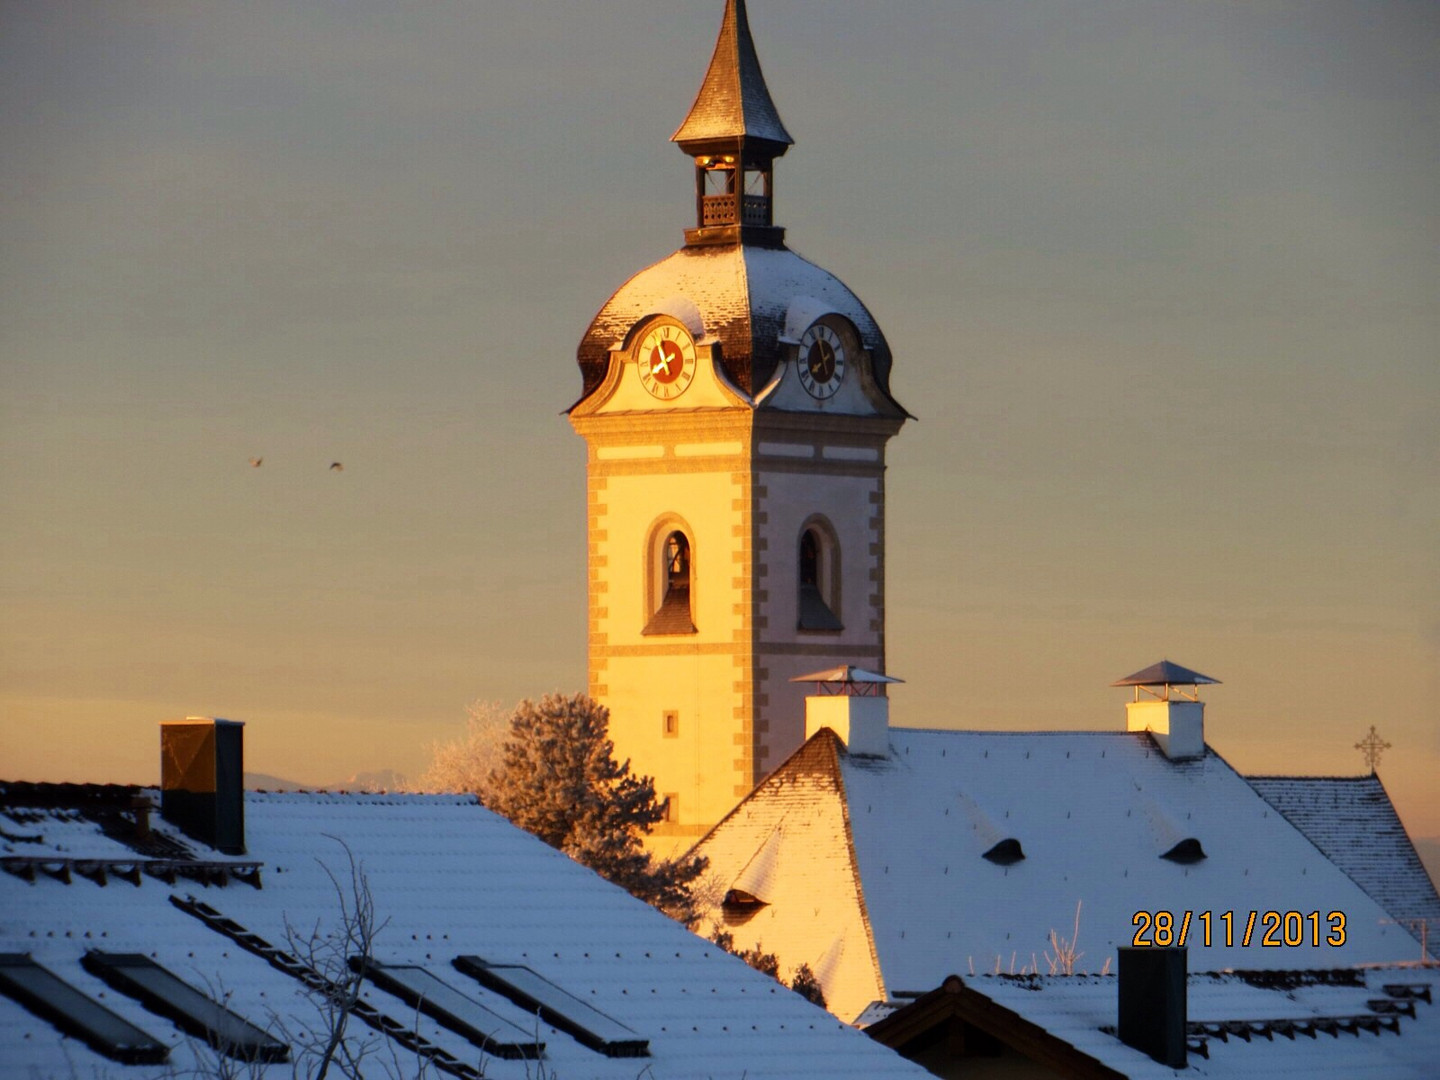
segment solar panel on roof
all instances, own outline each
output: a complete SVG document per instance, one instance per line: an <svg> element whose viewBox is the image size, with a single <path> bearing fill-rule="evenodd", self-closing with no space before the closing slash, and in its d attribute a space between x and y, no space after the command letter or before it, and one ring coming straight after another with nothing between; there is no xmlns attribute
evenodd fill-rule
<svg viewBox="0 0 1440 1080"><path fill-rule="evenodd" d="M167 1060L169 1051L167 1047L86 995L25 954L0 954L0 990L39 1017L53 1024L63 1033L80 1040L97 1053L126 1064L161 1064Z"/></svg>
<svg viewBox="0 0 1440 1080"><path fill-rule="evenodd" d="M91 951L82 958L82 966L118 991L136 999L148 1009L172 1021L190 1036L203 1039L217 1051L233 1058L270 1063L289 1061L289 1047L182 980L150 958L141 954L126 954Z"/></svg>
<svg viewBox="0 0 1440 1080"><path fill-rule="evenodd" d="M455 957L453 963L456 968L530 1012L537 1012L544 1021L571 1035L582 1044L609 1057L629 1057L648 1056L648 1042L631 1029L577 998L524 965L496 964L474 955Z"/></svg>
<svg viewBox="0 0 1440 1080"><path fill-rule="evenodd" d="M354 970L364 967L364 975L375 985L464 1037L487 1053L505 1059L538 1058L544 1049L544 1043L498 1014L452 987L419 965L389 964L352 957L349 963Z"/></svg>

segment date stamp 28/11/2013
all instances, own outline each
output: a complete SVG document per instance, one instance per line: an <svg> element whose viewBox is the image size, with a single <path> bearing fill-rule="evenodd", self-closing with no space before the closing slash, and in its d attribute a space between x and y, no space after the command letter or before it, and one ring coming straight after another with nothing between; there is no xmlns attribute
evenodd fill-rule
<svg viewBox="0 0 1440 1080"><path fill-rule="evenodd" d="M1131 921L1136 930L1131 944L1135 947L1183 947L1192 944L1208 947L1212 945L1277 948L1311 946L1342 947L1346 941L1346 915L1340 911L1321 912L1279 911L1176 911L1136 911Z"/></svg>

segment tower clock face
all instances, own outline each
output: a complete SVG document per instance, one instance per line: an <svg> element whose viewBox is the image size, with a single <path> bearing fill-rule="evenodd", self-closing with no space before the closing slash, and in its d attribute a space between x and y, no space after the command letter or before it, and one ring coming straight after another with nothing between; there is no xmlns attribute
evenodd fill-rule
<svg viewBox="0 0 1440 1080"><path fill-rule="evenodd" d="M847 359L845 341L834 329L822 323L815 323L802 335L798 356L799 378L804 389L814 398L824 400L836 393L843 380Z"/></svg>
<svg viewBox="0 0 1440 1080"><path fill-rule="evenodd" d="M667 400L677 397L687 389L694 377L696 365L694 344L689 334L677 325L662 323L650 329L641 342L637 362L642 384L649 393L658 399Z"/></svg>

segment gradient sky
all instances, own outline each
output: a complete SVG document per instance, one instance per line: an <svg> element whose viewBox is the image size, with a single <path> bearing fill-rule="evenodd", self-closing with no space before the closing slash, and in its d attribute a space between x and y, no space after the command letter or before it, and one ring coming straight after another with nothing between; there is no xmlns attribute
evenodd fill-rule
<svg viewBox="0 0 1440 1080"><path fill-rule="evenodd" d="M581 389L573 351L593 312L633 272L678 248L693 209L689 161L667 141L698 88L720 20L722 1L0 2L0 590L0 776L154 782L160 720L198 713L247 721L248 767L318 785L382 766L418 774L432 742L459 732L468 701L584 688L584 448L561 414ZM839 274L870 306L894 347L893 391L918 418L891 443L888 512L889 657L896 724L980 728L1109 728L1122 725L1125 694L1108 683L1165 656L1224 680L1209 692L1208 740L1242 771L1353 774L1364 768L1353 745L1373 723L1392 745L1379 770L1415 836L1440 836L1440 7L1425 0L1004 0L751 0L751 18L769 85L797 145L777 165L777 217L794 249Z"/></svg>

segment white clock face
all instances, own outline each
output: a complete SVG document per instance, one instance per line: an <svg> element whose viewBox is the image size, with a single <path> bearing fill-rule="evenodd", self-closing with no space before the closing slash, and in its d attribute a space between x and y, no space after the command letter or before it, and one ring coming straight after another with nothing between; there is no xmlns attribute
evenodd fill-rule
<svg viewBox="0 0 1440 1080"><path fill-rule="evenodd" d="M802 386L814 398L824 400L836 393L843 380L847 359L845 343L840 335L828 325L816 322L802 335L798 355L798 373Z"/></svg>
<svg viewBox="0 0 1440 1080"><path fill-rule="evenodd" d="M651 328L641 342L637 356L637 364L642 384L649 393L660 400L669 400L677 397L687 389L694 377L696 366L696 360L693 340L685 330L673 324L661 323Z"/></svg>

